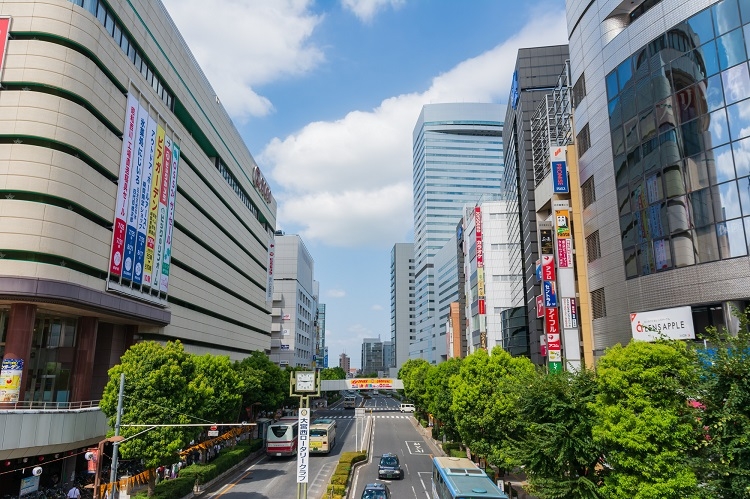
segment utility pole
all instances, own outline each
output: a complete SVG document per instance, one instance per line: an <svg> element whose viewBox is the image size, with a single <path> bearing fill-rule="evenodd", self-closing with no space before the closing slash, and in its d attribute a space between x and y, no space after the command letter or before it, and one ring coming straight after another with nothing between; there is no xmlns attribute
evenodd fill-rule
<svg viewBox="0 0 750 499"><path fill-rule="evenodd" d="M113 451L110 478L110 484L112 484L112 499L115 499L115 492L119 498L119 492L116 488L117 476L119 441L115 441L113 444ZM121 373L120 380L117 411L116 416L115 434L113 436L118 437L120 433L121 420L123 407L124 389L125 377L124 373Z"/></svg>
<svg viewBox="0 0 750 499"><path fill-rule="evenodd" d="M298 397L300 399L298 436L303 445L298 447L297 452L297 499L308 499L309 453L309 448L307 442L309 442L310 400L310 395L320 396L320 379L317 371L297 371L290 374L290 396Z"/></svg>

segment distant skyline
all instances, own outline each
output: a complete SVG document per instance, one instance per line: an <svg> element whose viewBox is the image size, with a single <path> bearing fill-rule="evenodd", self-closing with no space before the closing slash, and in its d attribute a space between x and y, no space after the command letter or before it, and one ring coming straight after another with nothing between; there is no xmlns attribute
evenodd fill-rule
<svg viewBox="0 0 750 499"><path fill-rule="evenodd" d="M380 336L382 341L390 340L390 251L394 243L413 241L411 135L423 104L446 102L487 102L505 104L518 48L567 43L564 0L534 0L523 2L480 0L469 2L417 0L350 0L313 2L303 0L245 1L215 0L209 4L196 0L163 0L169 12L272 187L278 206L278 229L301 236L315 261L315 279L320 282L320 303L325 303L329 367L337 366L340 352L352 358L352 367L359 367L362 339Z"/></svg>

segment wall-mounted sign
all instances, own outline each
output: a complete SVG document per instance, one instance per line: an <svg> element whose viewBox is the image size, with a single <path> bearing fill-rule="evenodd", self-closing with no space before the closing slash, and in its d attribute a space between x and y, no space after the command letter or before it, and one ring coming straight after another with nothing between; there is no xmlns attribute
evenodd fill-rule
<svg viewBox="0 0 750 499"><path fill-rule="evenodd" d="M687 339L695 339L695 333L691 308L690 306L680 307L646 312L630 313L631 327L634 340L645 341L655 341L659 339L672 339L676 340Z"/></svg>
<svg viewBox="0 0 750 499"><path fill-rule="evenodd" d="M554 246L553 229L539 229L540 239L540 254L554 255Z"/></svg>
<svg viewBox="0 0 750 499"><path fill-rule="evenodd" d="M542 280L549 281L553 281L556 279L555 272L555 266L554 257L551 255L542 255L541 260L541 274Z"/></svg>
<svg viewBox="0 0 750 499"><path fill-rule="evenodd" d="M24 361L23 359L12 359L3 359L0 371L0 402L8 402L13 403L18 402L19 398Z"/></svg>
<svg viewBox="0 0 750 499"><path fill-rule="evenodd" d="M298 419L298 438L297 461L297 483L308 483L309 471L309 442L310 412L310 408L300 408Z"/></svg>
<svg viewBox="0 0 750 499"><path fill-rule="evenodd" d="M518 74L515 70L512 77L512 81L510 94L510 98L512 109L515 110L517 106L520 96L520 92L518 78Z"/></svg>
<svg viewBox="0 0 750 499"><path fill-rule="evenodd" d="M558 238L570 238L571 234L569 222L569 210L555 210L555 224Z"/></svg>
<svg viewBox="0 0 750 499"><path fill-rule="evenodd" d="M543 294L542 296L541 294L536 296L536 306L537 318L542 318L544 315L544 307Z"/></svg>
<svg viewBox="0 0 750 499"><path fill-rule="evenodd" d="M568 193L569 191L567 168L565 153L565 148L561 147L552 147L550 151L551 169L554 193Z"/></svg>
<svg viewBox="0 0 750 499"><path fill-rule="evenodd" d="M562 315L563 329L573 329L578 327L577 311L576 298L561 298L561 305L560 307Z"/></svg>
<svg viewBox="0 0 750 499"><path fill-rule="evenodd" d="M558 266L562 268L567 268L572 267L572 246L570 238L558 238L557 243L557 248Z"/></svg>
<svg viewBox="0 0 750 499"><path fill-rule="evenodd" d="M543 281L543 289L544 307L557 307L557 300L556 283L553 281Z"/></svg>
<svg viewBox="0 0 750 499"><path fill-rule="evenodd" d="M291 314L285 314L282 316L282 320L284 321L288 321L291 320Z"/></svg>

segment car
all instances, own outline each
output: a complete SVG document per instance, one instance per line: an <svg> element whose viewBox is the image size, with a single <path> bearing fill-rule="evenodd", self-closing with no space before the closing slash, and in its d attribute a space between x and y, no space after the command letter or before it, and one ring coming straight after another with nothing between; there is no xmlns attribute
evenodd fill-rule
<svg viewBox="0 0 750 499"><path fill-rule="evenodd" d="M314 420L313 420L311 424L328 424L333 423L335 429L337 426L337 421L333 419L327 418L318 418Z"/></svg>
<svg viewBox="0 0 750 499"><path fill-rule="evenodd" d="M382 455L378 466L378 479L388 478L403 479L404 475L403 469L402 469L397 455L392 453L387 453Z"/></svg>
<svg viewBox="0 0 750 499"><path fill-rule="evenodd" d="M405 412L415 412L415 408L414 404L407 403L403 403L401 404L400 405L400 412L404 413Z"/></svg>
<svg viewBox="0 0 750 499"><path fill-rule="evenodd" d="M391 495L389 489L385 484L379 483L372 483L366 485L364 489L362 494L361 499L391 499Z"/></svg>

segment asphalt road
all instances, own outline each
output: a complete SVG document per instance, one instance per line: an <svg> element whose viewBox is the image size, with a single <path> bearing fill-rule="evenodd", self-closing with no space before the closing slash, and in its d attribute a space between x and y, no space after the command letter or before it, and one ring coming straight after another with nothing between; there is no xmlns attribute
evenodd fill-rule
<svg viewBox="0 0 750 499"><path fill-rule="evenodd" d="M411 498L428 499L430 472L429 450L416 429L412 414L400 414L398 401L382 395L376 395L369 399L358 398L358 406L365 408L366 415L372 417L374 431L371 452L375 454L368 463L359 467L354 484L356 490L350 497L359 498L365 484L377 481L377 464L381 455L386 452L398 453L402 466L406 472L405 479L400 481L382 480L390 488L394 498ZM228 476L205 493L205 499L292 499L296 497L296 457L272 457L263 456L256 461ZM308 485L308 499L322 499L341 452L355 450L355 442L361 442L364 424L355 425L354 410L341 408L340 405L324 409L314 409L312 418L327 417L337 421L337 443L329 455L310 455L310 481ZM359 433L355 436L355 427Z"/></svg>

